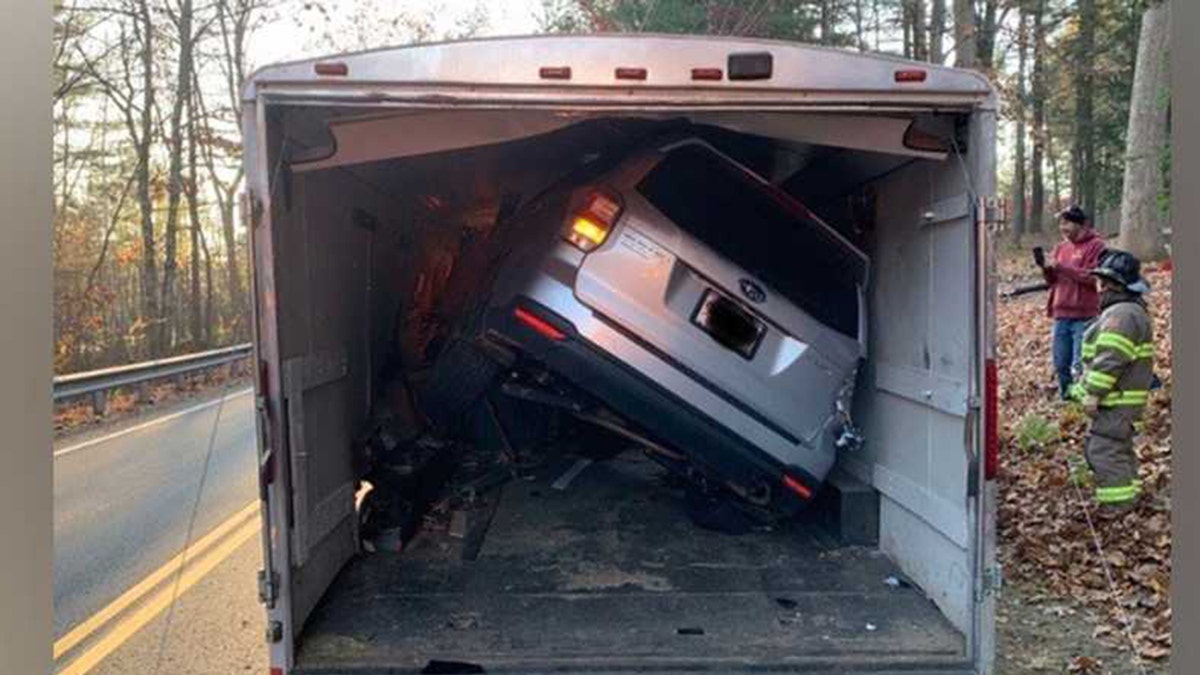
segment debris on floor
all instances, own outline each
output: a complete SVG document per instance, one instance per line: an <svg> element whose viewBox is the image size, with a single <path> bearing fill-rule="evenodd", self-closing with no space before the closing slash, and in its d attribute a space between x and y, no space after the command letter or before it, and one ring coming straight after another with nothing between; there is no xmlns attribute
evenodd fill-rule
<svg viewBox="0 0 1200 675"><path fill-rule="evenodd" d="M571 482L591 464L592 460L588 458L580 458L571 467L551 484L552 489L559 491L565 491Z"/></svg>

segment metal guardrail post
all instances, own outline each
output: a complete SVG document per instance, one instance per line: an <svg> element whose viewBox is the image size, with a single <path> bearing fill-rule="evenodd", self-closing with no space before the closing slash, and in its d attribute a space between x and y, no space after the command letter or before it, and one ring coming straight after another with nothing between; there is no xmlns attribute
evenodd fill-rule
<svg viewBox="0 0 1200 675"><path fill-rule="evenodd" d="M108 406L108 394L107 390L99 390L92 393L92 400L93 414L98 417L106 414Z"/></svg>

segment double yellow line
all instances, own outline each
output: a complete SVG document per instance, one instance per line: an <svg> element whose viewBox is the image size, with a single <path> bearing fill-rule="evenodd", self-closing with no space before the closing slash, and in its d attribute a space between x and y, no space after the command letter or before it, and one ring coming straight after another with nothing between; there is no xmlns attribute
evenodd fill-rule
<svg viewBox="0 0 1200 675"><path fill-rule="evenodd" d="M182 594L197 583L243 544L261 532L258 500L254 500L99 611L75 627L53 644L53 655L55 662L103 629L103 634L63 668L57 671L58 675L84 675L166 609Z"/></svg>

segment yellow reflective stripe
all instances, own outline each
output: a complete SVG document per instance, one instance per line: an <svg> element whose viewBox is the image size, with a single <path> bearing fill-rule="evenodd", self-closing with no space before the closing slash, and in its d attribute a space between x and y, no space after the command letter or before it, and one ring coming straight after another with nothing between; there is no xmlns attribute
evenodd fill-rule
<svg viewBox="0 0 1200 675"><path fill-rule="evenodd" d="M1068 397L1077 401L1080 401L1087 396L1087 390L1079 383L1073 383L1068 390Z"/></svg>
<svg viewBox="0 0 1200 675"><path fill-rule="evenodd" d="M1104 487L1097 487L1095 490L1095 498L1097 502L1104 503L1115 503L1128 501L1137 497L1140 493L1140 486L1135 482L1124 486Z"/></svg>
<svg viewBox="0 0 1200 675"><path fill-rule="evenodd" d="M1131 360L1137 358L1137 345L1124 336L1113 332L1103 332L1098 335L1095 341L1096 347L1109 347L1122 354Z"/></svg>
<svg viewBox="0 0 1200 675"><path fill-rule="evenodd" d="M1155 347L1153 343L1144 343L1137 346L1136 353L1138 358L1153 358L1155 354Z"/></svg>
<svg viewBox="0 0 1200 675"><path fill-rule="evenodd" d="M1117 378L1113 375L1097 371L1088 371L1084 378L1084 382L1091 387L1106 390L1111 389L1113 385L1117 382Z"/></svg>
<svg viewBox="0 0 1200 675"><path fill-rule="evenodd" d="M1113 392L1105 396L1099 403L1104 406L1130 406L1143 405L1148 402L1149 395L1149 391L1145 390L1130 390L1126 391L1119 391Z"/></svg>

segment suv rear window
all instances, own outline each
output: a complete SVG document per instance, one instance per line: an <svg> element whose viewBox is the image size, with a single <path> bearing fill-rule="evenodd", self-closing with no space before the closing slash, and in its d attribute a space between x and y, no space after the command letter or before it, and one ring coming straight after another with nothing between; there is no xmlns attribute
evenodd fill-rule
<svg viewBox="0 0 1200 675"><path fill-rule="evenodd" d="M783 295L818 321L850 337L858 338L859 307L858 288L866 277L865 261L811 216L790 208L737 167L700 145L684 145L669 152L639 183L637 190L668 218L695 237Z"/></svg>

